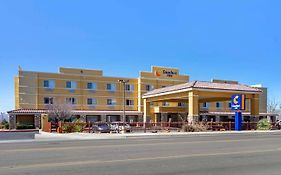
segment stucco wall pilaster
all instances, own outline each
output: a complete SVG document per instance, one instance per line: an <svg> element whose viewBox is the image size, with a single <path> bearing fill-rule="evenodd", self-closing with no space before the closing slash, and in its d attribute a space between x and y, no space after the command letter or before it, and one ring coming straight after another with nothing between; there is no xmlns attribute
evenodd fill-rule
<svg viewBox="0 0 281 175"><path fill-rule="evenodd" d="M10 115L9 118L9 128L12 129L16 129L16 115Z"/></svg>
<svg viewBox="0 0 281 175"><path fill-rule="evenodd" d="M195 123L193 122L198 122L199 116L199 97L197 93L192 91L188 93L188 99L189 97L188 101L189 107L188 112L189 110L188 115L188 122L191 124Z"/></svg>

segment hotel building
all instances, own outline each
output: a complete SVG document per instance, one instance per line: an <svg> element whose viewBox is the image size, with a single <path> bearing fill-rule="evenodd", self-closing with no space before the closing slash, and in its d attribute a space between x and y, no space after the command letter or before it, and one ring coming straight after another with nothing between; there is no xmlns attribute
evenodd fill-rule
<svg viewBox="0 0 281 175"><path fill-rule="evenodd" d="M55 104L66 104L71 106L74 115L84 120L93 122L98 121L106 122L121 121L123 114L123 105L125 102L126 119L127 122L142 122L144 119L144 107L146 107L147 114L146 121L162 122L173 121L179 121L184 117L188 116L190 106L188 100L173 100L169 101L161 100L149 103L149 107L144 105L143 96L158 89L166 89L187 83L191 83L188 75L180 74L179 70L175 68L159 67L153 66L151 72L140 72L138 78L111 77L103 75L103 71L99 70L78 69L70 68L60 68L58 73L35 72L31 71L19 70L18 74L15 78L15 110L9 112L11 125L13 129L18 124L34 124L35 127L40 127L42 117L46 116L49 106ZM199 120L227 121L234 120L233 113L230 109L230 100L217 98L218 101L201 101L198 103L199 107ZM259 92L258 99L259 106L257 110L259 111L258 117L271 116L274 121L276 114L267 114L267 89L260 86L246 86ZM239 85L237 81L213 80L208 84L213 85L220 85L214 87L219 89L224 85L234 86ZM250 110L251 106L251 100L247 99L247 108L245 112L244 120L251 120ZM122 83L118 80L128 80L124 87ZM125 101L123 97L124 88L125 88ZM230 88L225 90L231 91Z"/></svg>

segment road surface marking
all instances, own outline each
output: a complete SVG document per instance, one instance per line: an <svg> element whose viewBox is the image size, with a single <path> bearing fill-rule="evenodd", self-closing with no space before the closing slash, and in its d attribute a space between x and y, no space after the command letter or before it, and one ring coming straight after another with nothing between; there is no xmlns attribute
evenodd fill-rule
<svg viewBox="0 0 281 175"><path fill-rule="evenodd" d="M242 155L249 154L261 153L276 152L280 152L281 148L276 148L278 149L258 150L249 151L229 152L214 153L200 154L179 155L166 156L152 157L145 157L128 159L110 160L92 160L78 161L64 162L54 163L56 162L50 163L41 163L26 165L15 165L0 167L0 172L3 171L12 170L10 171L17 170L27 169L42 168L47 168L62 167L67 166L88 165L96 165L100 164L117 163L129 162L140 161L153 161L162 160L177 159L188 158L201 157L216 156L233 155L237 155L244 154Z"/></svg>

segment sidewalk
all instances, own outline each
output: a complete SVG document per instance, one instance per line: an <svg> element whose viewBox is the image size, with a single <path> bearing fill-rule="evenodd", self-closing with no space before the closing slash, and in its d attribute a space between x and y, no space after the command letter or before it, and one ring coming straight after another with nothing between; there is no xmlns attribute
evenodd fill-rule
<svg viewBox="0 0 281 175"><path fill-rule="evenodd" d="M111 134L103 133L105 134L85 133L73 133L65 134L51 133L41 132L35 136L35 140L39 141L50 140L86 140L107 139L117 139L138 138L149 138L170 137L178 137L199 136L206 136L227 135L280 135L281 137L281 131L277 130L273 130L275 131L225 131L203 132L165 132L153 133L149 132L145 133L129 133L121 134L115 133Z"/></svg>
<svg viewBox="0 0 281 175"><path fill-rule="evenodd" d="M149 133L151 132L143 133L130 133L122 134L116 133L110 134L104 133L106 134L86 133L69 133L65 134L53 133L49 133L40 131L39 134L35 134L35 139L31 140L12 140L0 141L0 145L2 143L12 143L31 142L35 142L56 141L62 141L83 140L100 140L105 139L109 140L116 139L125 139L146 138L153 138L178 137L184 137L205 136L209 137L207 136L227 135L231 136L232 135L279 135L281 136L281 131L279 130L275 130L271 131L223 131L201 132L167 132Z"/></svg>

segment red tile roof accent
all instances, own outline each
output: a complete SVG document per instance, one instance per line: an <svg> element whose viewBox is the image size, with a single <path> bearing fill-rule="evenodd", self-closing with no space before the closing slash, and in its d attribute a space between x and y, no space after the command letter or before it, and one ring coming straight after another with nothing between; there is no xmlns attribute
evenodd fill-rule
<svg viewBox="0 0 281 175"><path fill-rule="evenodd" d="M221 115L219 116L227 115L225 116L229 115L233 115L234 117L235 113L236 112L202 112L204 113L200 113L200 115L213 115L211 116L216 115ZM274 113L259 113L259 116L277 116L280 114ZM250 112L243 112L244 117L246 115L251 115Z"/></svg>
<svg viewBox="0 0 281 175"><path fill-rule="evenodd" d="M106 111L88 110L74 110L72 111L74 115L76 114L78 115L83 114L87 115L100 114L121 114L119 115L123 114L123 111ZM8 114L47 114L48 112L48 110L44 109L15 109L17 110L8 111ZM143 114L141 112L137 111L126 111L126 114L137 115Z"/></svg>
<svg viewBox="0 0 281 175"><path fill-rule="evenodd" d="M187 90L191 88L195 89L204 90L204 89L208 90L212 90L231 91L246 92L259 93L263 91L260 89L241 84L236 84L218 83L209 82L197 81L192 81L194 82L190 82L183 84L176 85L158 89L153 90L144 94L143 97L157 95L164 93L172 92L174 91Z"/></svg>

